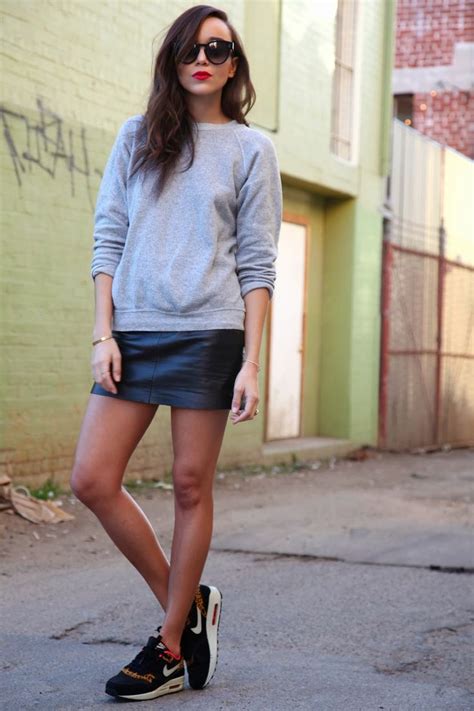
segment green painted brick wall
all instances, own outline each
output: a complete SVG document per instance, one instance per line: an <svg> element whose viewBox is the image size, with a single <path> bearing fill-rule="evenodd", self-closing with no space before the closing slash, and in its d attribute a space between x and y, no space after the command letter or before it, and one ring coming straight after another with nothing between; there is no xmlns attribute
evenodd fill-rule
<svg viewBox="0 0 474 711"><path fill-rule="evenodd" d="M118 126L126 117L144 110L154 55L165 27L192 2L123 2L35 3L4 0L0 9L3 23L3 133L0 148L2 182L1 337L1 419L0 464L19 482L39 481L51 476L67 481L91 381L90 361L93 320L93 284L89 274L95 200L101 174ZM271 137L278 151L284 186L285 210L305 217L310 227L310 262L308 266L308 308L303 435L332 435L373 442L376 434L379 324L378 311L381 237L382 165L387 146L387 130L393 6L388 2L361 3L361 78L356 100L361 107L358 137L360 155L353 165L330 155L329 140L336 1L284 0L271 17L280 24L273 32L269 58L258 54L258 43L252 37L252 2L220 2L245 40L248 33L250 66L255 68L257 95L271 96L263 87L265 61L279 61L275 102L249 116L251 123ZM172 465L168 407L161 408L132 458L127 475L156 476ZM219 466L259 460L263 436L263 418L227 429ZM265 387L266 330L262 345L261 398Z"/></svg>

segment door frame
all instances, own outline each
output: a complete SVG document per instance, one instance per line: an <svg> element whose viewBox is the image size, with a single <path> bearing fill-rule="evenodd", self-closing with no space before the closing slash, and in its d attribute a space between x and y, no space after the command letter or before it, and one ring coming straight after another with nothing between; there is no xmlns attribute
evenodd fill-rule
<svg viewBox="0 0 474 711"><path fill-rule="evenodd" d="M302 346L301 367L300 390L300 408L297 437L303 436L304 390L306 345L307 337L308 282L309 276L311 233L311 226L310 219L306 216L288 211L283 210L282 217L282 221L303 226L305 230L304 269L302 324ZM264 392L264 403L263 442L280 441L279 439L268 439L268 416L269 394L269 379L271 367L271 345L272 323L273 314L272 301L270 301L269 306L267 324L267 333L265 353L266 373Z"/></svg>

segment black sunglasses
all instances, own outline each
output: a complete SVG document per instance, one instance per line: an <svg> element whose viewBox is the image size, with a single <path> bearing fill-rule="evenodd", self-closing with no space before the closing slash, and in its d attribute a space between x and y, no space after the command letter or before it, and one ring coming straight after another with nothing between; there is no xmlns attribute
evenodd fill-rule
<svg viewBox="0 0 474 711"><path fill-rule="evenodd" d="M190 64L198 57L201 45L203 48L208 61L214 64L222 64L227 60L230 54L234 52L234 41L212 40L207 43L195 43L192 47L180 61L186 64Z"/></svg>

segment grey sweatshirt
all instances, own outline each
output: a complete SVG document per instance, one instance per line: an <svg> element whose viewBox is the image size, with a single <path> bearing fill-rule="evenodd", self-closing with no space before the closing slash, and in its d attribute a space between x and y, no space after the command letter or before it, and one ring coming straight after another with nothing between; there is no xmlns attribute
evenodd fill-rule
<svg viewBox="0 0 474 711"><path fill-rule="evenodd" d="M276 276L275 263L282 216L282 188L276 152L272 142L265 134L234 120L224 124L199 123L195 128L196 142L194 163L188 171L172 174L158 200L151 194L156 176L140 170L130 178L136 131L142 115L129 117L120 127L106 164L97 197L91 275L93 279L100 272L112 276L113 330L142 330L244 329L245 304L243 297L252 289L266 287L272 299ZM178 164L180 171L189 163L189 149L185 148Z"/></svg>

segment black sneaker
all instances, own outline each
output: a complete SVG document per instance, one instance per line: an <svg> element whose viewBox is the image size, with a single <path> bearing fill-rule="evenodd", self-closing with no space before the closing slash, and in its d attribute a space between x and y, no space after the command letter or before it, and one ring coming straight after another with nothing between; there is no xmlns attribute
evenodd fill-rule
<svg viewBox="0 0 474 711"><path fill-rule="evenodd" d="M153 699L160 696L182 690L184 686L184 665L183 654L178 660L171 652L162 640L161 634L150 636L147 643L131 662L118 673L107 681L105 690L107 694L116 697L137 700Z"/></svg>
<svg viewBox="0 0 474 711"><path fill-rule="evenodd" d="M181 650L187 667L189 683L192 689L202 689L209 683L216 669L218 654L218 628L220 620L222 601L222 594L216 587L200 584L196 592L195 598L189 614L188 621L184 629L181 640Z"/></svg>

